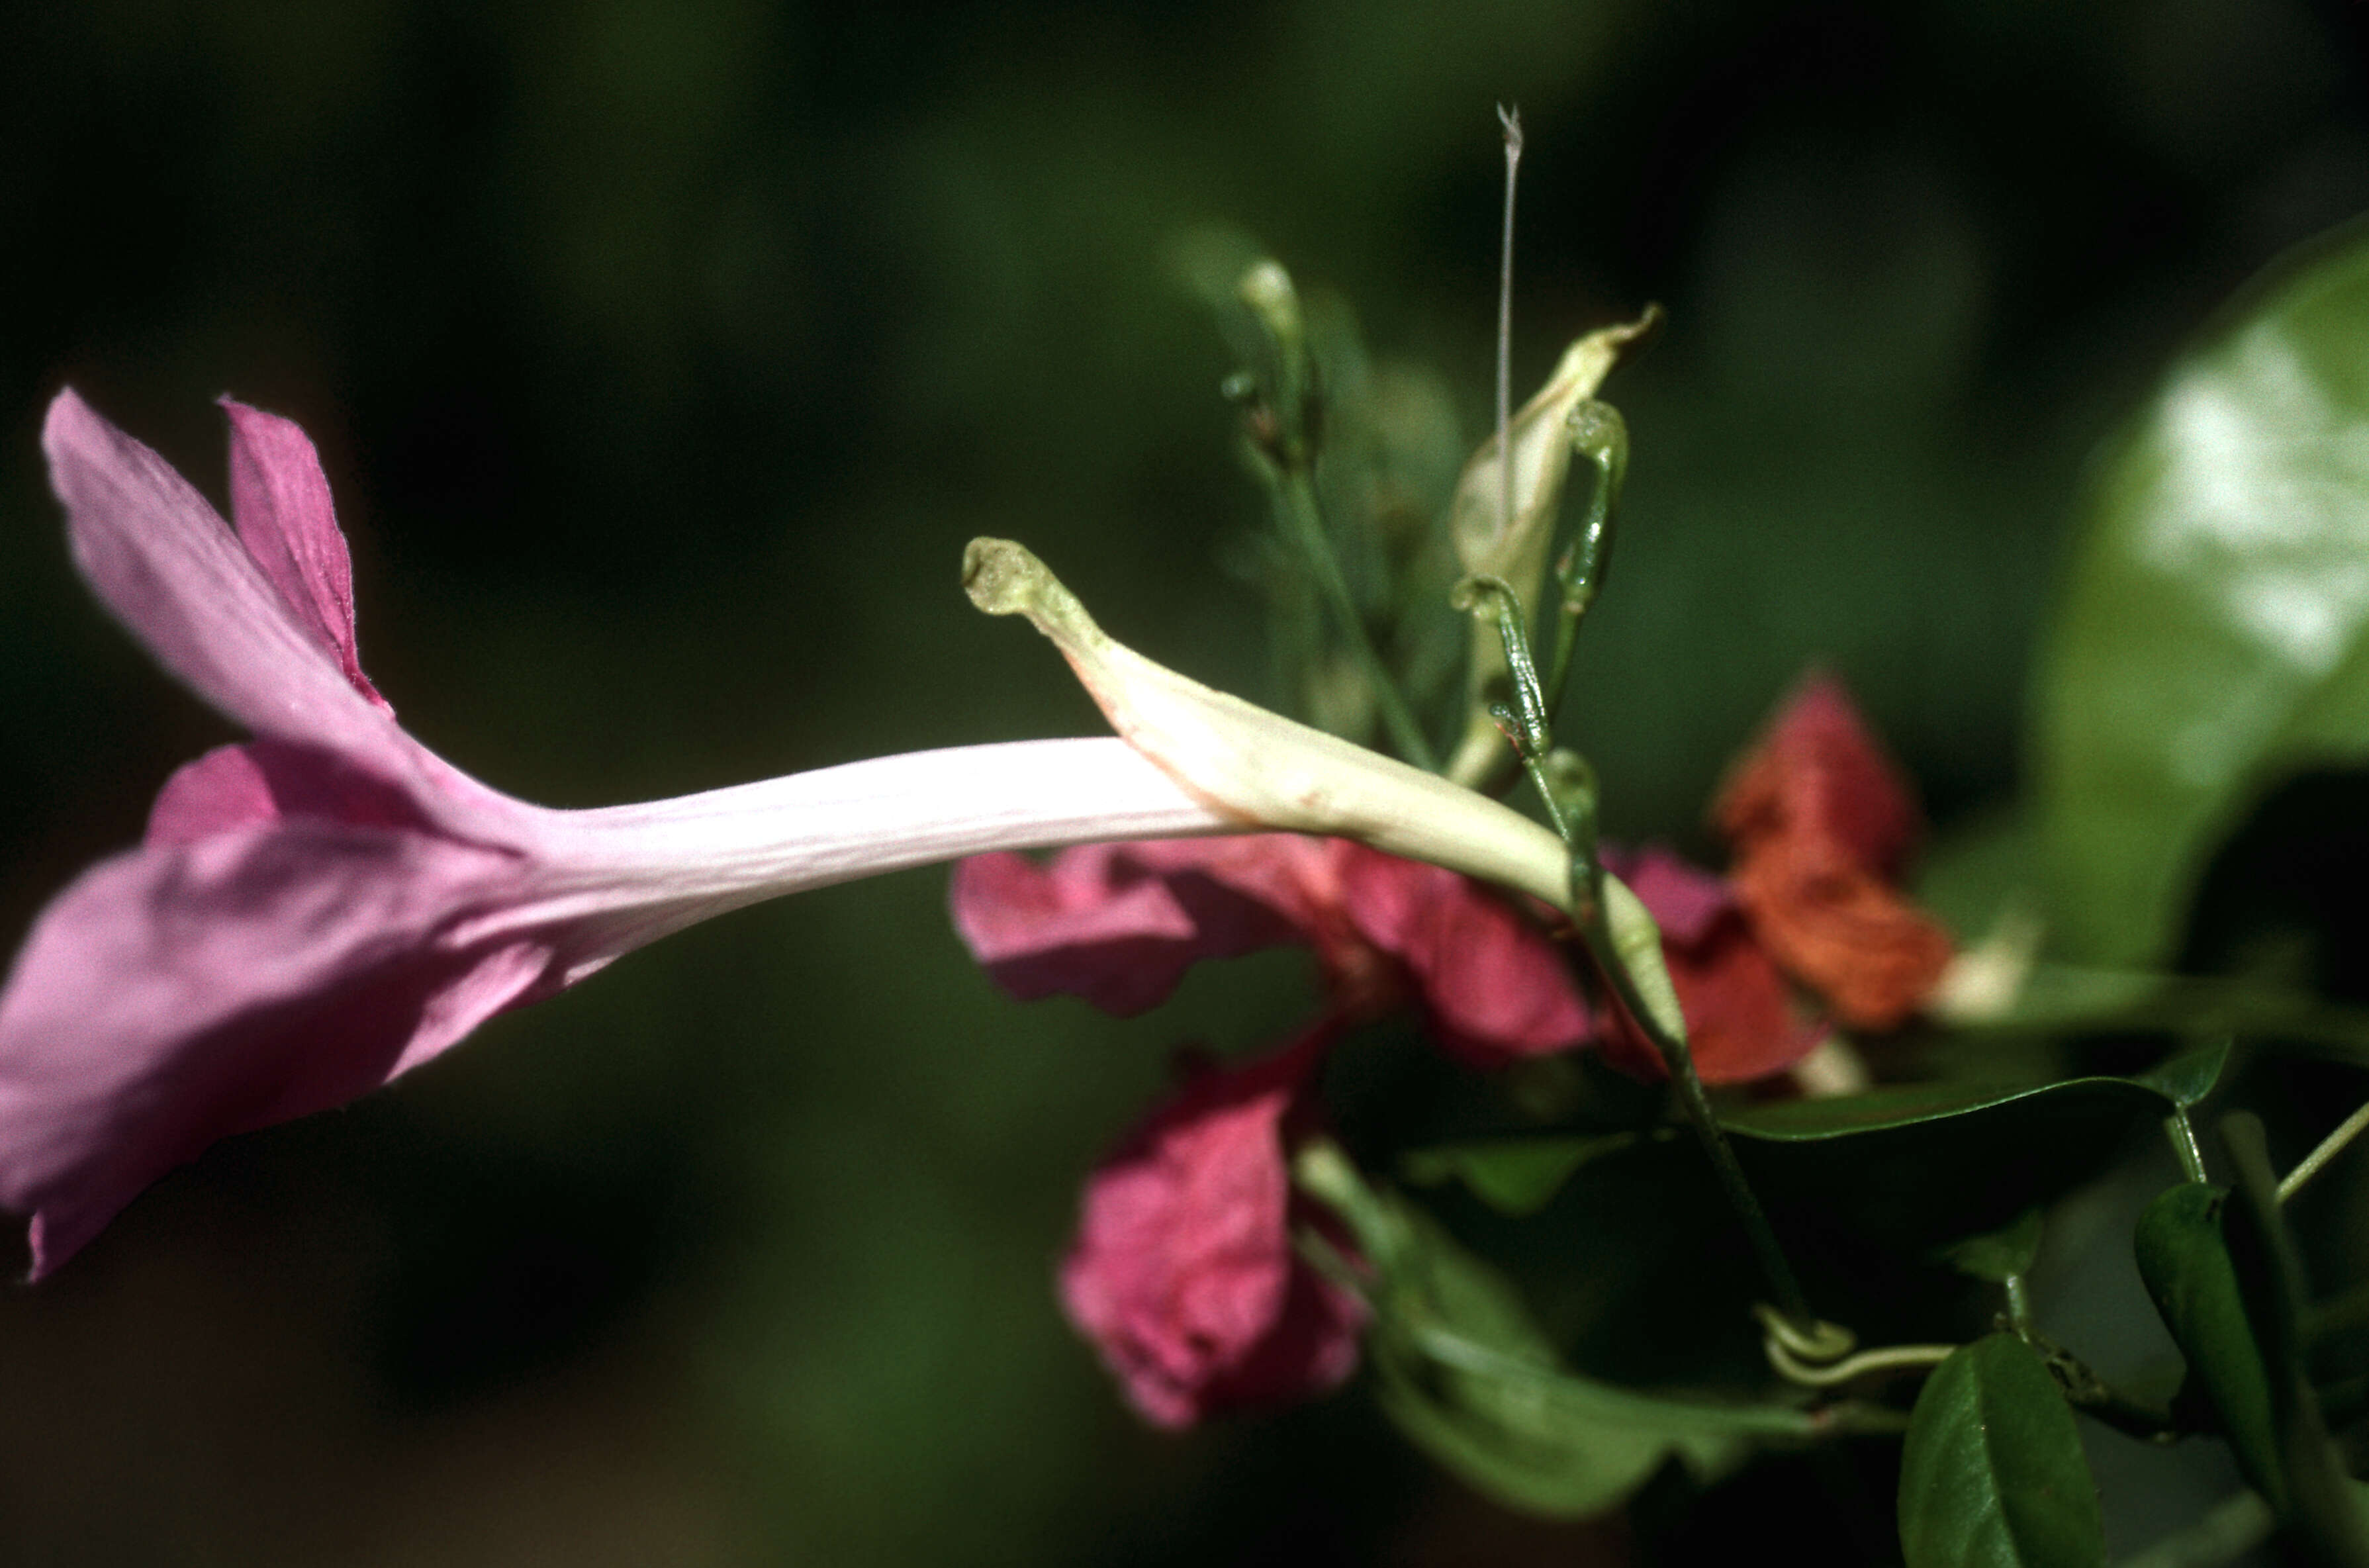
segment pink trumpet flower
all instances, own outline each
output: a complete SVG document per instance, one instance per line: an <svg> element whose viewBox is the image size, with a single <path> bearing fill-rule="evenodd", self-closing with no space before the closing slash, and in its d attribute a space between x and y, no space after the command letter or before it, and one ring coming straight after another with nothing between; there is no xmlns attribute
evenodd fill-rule
<svg viewBox="0 0 2369 1568"><path fill-rule="evenodd" d="M29 1217L32 1277L56 1269L149 1184L222 1138L344 1103L441 1054L493 1013L555 994L633 948L713 915L786 892L990 850L1228 830L1230 823L1116 738L1013 743L893 756L647 805L562 811L524 804L470 779L406 734L358 664L348 554L313 447L294 423L228 401L235 532L171 466L64 391L51 405L42 438L79 567L99 596L176 676L257 736L182 768L159 794L143 845L90 868L38 917L0 995L0 1207Z"/></svg>

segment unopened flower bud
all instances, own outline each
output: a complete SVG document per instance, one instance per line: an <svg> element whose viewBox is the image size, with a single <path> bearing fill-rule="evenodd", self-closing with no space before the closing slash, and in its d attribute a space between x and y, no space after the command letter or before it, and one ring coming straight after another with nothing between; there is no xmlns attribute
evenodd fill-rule
<svg viewBox="0 0 2369 1568"><path fill-rule="evenodd" d="M1244 271L1237 285L1237 295L1272 336L1288 361L1297 357L1305 339L1305 321L1296 289L1287 270L1273 258L1262 258Z"/></svg>
<svg viewBox="0 0 2369 1568"><path fill-rule="evenodd" d="M1459 563L1468 574L1495 576L1511 584L1527 619L1534 616L1574 447L1570 416L1593 395L1629 346L1657 326L1661 312L1654 306L1633 323L1598 330L1572 344L1548 382L1510 421L1512 506L1505 507L1505 476L1494 435L1466 463L1452 505L1450 532ZM1486 712L1488 703L1501 698L1506 670L1503 647L1489 629L1476 627L1470 668L1475 714L1450 765L1449 775L1469 784L1485 777L1504 753Z"/></svg>

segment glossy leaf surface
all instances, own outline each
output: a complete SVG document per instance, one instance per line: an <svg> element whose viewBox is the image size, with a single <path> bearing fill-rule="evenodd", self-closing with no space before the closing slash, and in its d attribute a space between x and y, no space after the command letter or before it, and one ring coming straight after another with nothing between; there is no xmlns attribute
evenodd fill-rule
<svg viewBox="0 0 2369 1568"><path fill-rule="evenodd" d="M1896 1130L1985 1113L1999 1112L2047 1116L2090 1112L2168 1115L2176 1104L2171 1096L2149 1082L2122 1078L2090 1077L2036 1085L1952 1081L1881 1088L1859 1093L1735 1107L1722 1114L1721 1122L1733 1134L1772 1141L1814 1141Z"/></svg>
<svg viewBox="0 0 2369 1568"><path fill-rule="evenodd" d="M2283 263L2178 365L2099 471L2087 500L2072 578L2045 660L2038 697L2041 825L2056 933L2080 957L2113 963L2152 963L2168 955L2205 855L2267 782L2296 764L2369 758L2369 246L2357 227Z"/></svg>
<svg viewBox="0 0 2369 1568"><path fill-rule="evenodd" d="M1900 1539L1908 1568L2081 1568L2104 1562L2102 1519L2072 1413L2037 1353L2020 1340L2001 1333L1960 1348L1929 1377L1916 1403L1903 1455L1899 1506Z"/></svg>

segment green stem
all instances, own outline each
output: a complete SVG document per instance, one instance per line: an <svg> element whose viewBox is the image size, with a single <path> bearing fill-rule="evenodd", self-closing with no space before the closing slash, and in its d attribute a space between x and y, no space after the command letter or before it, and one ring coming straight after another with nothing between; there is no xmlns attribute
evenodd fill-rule
<svg viewBox="0 0 2369 1568"><path fill-rule="evenodd" d="M1495 373L1495 424L1500 468L1499 525L1501 537L1511 537L1515 509L1513 453L1510 443L1511 385L1510 351L1516 198L1519 162L1524 143L1517 109L1500 108L1498 112L1504 135L1505 166Z"/></svg>
<svg viewBox="0 0 2369 1568"><path fill-rule="evenodd" d="M1524 768L1545 807L1551 827L1567 844L1574 841L1574 827L1559 801L1544 767L1543 759L1525 750L1521 759Z"/></svg>
<svg viewBox="0 0 2369 1568"><path fill-rule="evenodd" d="M1439 761L1407 703L1374 647L1325 531L1310 472L1303 465L1295 465L1281 471L1276 480L1281 515L1344 638L1371 689L1385 728L1403 759L1430 772L1438 772Z"/></svg>
<svg viewBox="0 0 2369 1568"><path fill-rule="evenodd" d="M2183 1425L2169 1405L2138 1398L2109 1384L2077 1356L2041 1335L2030 1325L2028 1310L2021 1322L2015 1322L2015 1309L2011 1304L2009 1317L2016 1333L2041 1354L2069 1405L2133 1437L2157 1444L2169 1444L2193 1429Z"/></svg>
<svg viewBox="0 0 2369 1568"><path fill-rule="evenodd" d="M2164 1128L2185 1179L2194 1183L2205 1183L2208 1179L2201 1148L2185 1107L2176 1109L2163 1120Z"/></svg>
<svg viewBox="0 0 2369 1568"><path fill-rule="evenodd" d="M2020 1273L2008 1275L2002 1282L2006 1305L2006 1313L2010 1329L2019 1336L2029 1341L2034 1337L2036 1331L2028 1287L2024 1276Z"/></svg>
<svg viewBox="0 0 2369 1568"><path fill-rule="evenodd" d="M1817 1324L1801 1286L1710 1104L1683 1034L1663 1026L1656 1011L1644 1001L1606 921L1602 868L1596 853L1593 773L1574 752L1568 760L1575 771L1569 810L1547 766L1552 740L1548 710L1529 652L1518 599L1502 578L1478 574L1458 583L1451 601L1468 612L1491 612L1503 644L1518 706L1498 712L1513 732L1516 750L1559 834L1572 852L1572 901L1574 924L1599 971L1631 1018L1660 1055L1686 1116L1701 1142L1722 1188L1742 1222L1780 1311L1806 1330Z"/></svg>
<svg viewBox="0 0 2369 1568"><path fill-rule="evenodd" d="M2272 1383L2272 1403L2278 1421L2279 1455L2288 1478L2293 1515L2283 1521L2309 1556L2326 1564L2360 1568L2369 1565L2369 1535L2352 1498L2351 1484L2329 1436L2307 1374L2305 1316L2310 1301L2302 1262L2281 1212L2261 1121L2250 1112L2237 1111L2221 1117L2217 1127L2234 1174L2235 1216L2249 1228L2258 1245L2264 1311L2250 1314Z"/></svg>
<svg viewBox="0 0 2369 1568"><path fill-rule="evenodd" d="M1586 518L1555 568L1562 603L1545 695L1550 711L1559 710L1567 683L1579 624L1601 589L1608 570L1615 511L1625 475L1629 450L1625 423L1613 406L1591 398L1573 411L1569 435L1576 450L1596 467L1596 480Z"/></svg>
<svg viewBox="0 0 2369 1568"><path fill-rule="evenodd" d="M1815 1324L1805 1294L1762 1207L1714 1115L1685 1040L1663 1028L1637 990L1610 939L1598 901L1592 919L1578 926L1596 965L1626 1012L1661 1056L1683 1111L1703 1148L1725 1196L1742 1223L1779 1310L1801 1325Z"/></svg>
<svg viewBox="0 0 2369 1568"><path fill-rule="evenodd" d="M2275 1190L2278 1202L2283 1204L2310 1181L2352 1141L2369 1127L2369 1104L2364 1104L2347 1118L2283 1178L2278 1183Z"/></svg>
<svg viewBox="0 0 2369 1568"><path fill-rule="evenodd" d="M1859 1352L1831 1364L1821 1366L1802 1362L1773 1338L1763 1346L1780 1375L1797 1385L1813 1388L1835 1387L1863 1378L1931 1369L1962 1347L1954 1345L1907 1345L1889 1346Z"/></svg>

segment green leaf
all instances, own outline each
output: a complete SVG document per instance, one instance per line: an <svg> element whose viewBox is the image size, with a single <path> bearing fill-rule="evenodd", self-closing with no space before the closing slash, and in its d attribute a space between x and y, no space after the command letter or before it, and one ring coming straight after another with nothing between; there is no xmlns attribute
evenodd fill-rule
<svg viewBox="0 0 2369 1568"><path fill-rule="evenodd" d="M1872 1243L1920 1256L1972 1234L1999 1230L2030 1208L2047 1205L2092 1175L2135 1128L2156 1125L2174 1111L2173 1101L2155 1088L2123 1078L2082 1078L2039 1084L2004 1084L1947 1081L1878 1090L1857 1095L1731 1108L1721 1115L1748 1174L1773 1207L1807 1209L1820 1224L1840 1224Z"/></svg>
<svg viewBox="0 0 2369 1568"><path fill-rule="evenodd" d="M2165 1191L2144 1210L2134 1235L2138 1268L2149 1295L2185 1357L2192 1384L2210 1404L2243 1474L2283 1517L2289 1512L2290 1491L2281 1456L2270 1372L2250 1318L2225 1232L2226 1192L2205 1184L2189 1183Z"/></svg>
<svg viewBox="0 0 2369 1568"><path fill-rule="evenodd" d="M2212 1094L2226 1067L2233 1042L2227 1039L2179 1053L2137 1076L2134 1081L2157 1090L2183 1110L2192 1108Z"/></svg>
<svg viewBox="0 0 2369 1568"><path fill-rule="evenodd" d="M2154 962L2169 951L2206 854L2254 796L2281 772L2306 762L2358 762L2369 757L2369 245L2357 226L2279 264L2174 370L2100 470L2087 500L2071 581L2044 659L2038 700L2038 797L2055 933L2080 957L2113 963Z"/></svg>
<svg viewBox="0 0 2369 1568"><path fill-rule="evenodd" d="M2006 1085L1967 1081L1950 1081L1881 1088L1860 1093L1732 1107L1721 1114L1721 1124L1731 1132L1749 1139L1787 1142L1817 1141L1897 1130L2016 1106L2027 1113L2130 1112L2161 1116L2176 1107L2169 1094L2147 1082L2111 1077L2088 1077L2042 1084Z"/></svg>
<svg viewBox="0 0 2369 1568"><path fill-rule="evenodd" d="M1470 1141L1414 1150L1405 1156L1402 1167L1408 1182L1427 1187L1459 1181L1476 1196L1498 1211L1516 1217L1528 1216L1546 1207L1574 1172L1591 1162L1675 1137L1674 1129L1658 1129L1592 1135L1546 1136Z"/></svg>
<svg viewBox="0 0 2369 1568"><path fill-rule="evenodd" d="M2004 1333L1990 1335L1953 1353L1928 1379L1915 1405L1903 1455L1899 1501L1901 1539L1907 1568L2071 1568L2105 1562L2101 1515L2071 1412L2037 1353L2020 1340Z"/></svg>
<svg viewBox="0 0 2369 1568"><path fill-rule="evenodd" d="M1359 1283L1375 1315L1367 1345L1381 1405L1409 1438L1474 1487L1513 1507L1552 1516L1579 1516L1612 1508L1674 1456L1702 1474L1731 1466L1755 1436L1808 1437L1815 1429L1811 1415L1791 1406L1721 1403L1625 1389L1565 1370L1517 1293L1501 1276L1461 1248L1421 1209L1368 1185L1337 1149L1321 1144L1302 1152L1295 1171L1301 1186L1333 1207L1349 1226L1367 1267Z"/></svg>
<svg viewBox="0 0 2369 1568"><path fill-rule="evenodd" d="M2043 1234L2043 1211L2037 1207L2027 1210L2008 1227L1966 1238L1946 1248L1943 1254L1951 1266L1971 1276L1997 1284L2028 1274L2036 1257Z"/></svg>

